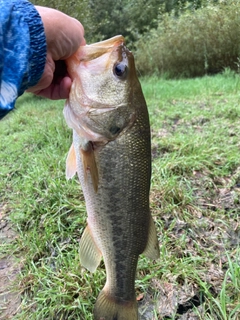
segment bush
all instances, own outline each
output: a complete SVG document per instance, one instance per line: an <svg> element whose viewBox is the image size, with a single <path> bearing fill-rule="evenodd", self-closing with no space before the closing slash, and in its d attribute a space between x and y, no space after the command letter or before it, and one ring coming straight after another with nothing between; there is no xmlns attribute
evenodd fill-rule
<svg viewBox="0 0 240 320"><path fill-rule="evenodd" d="M212 74L220 72L227 68L237 71L239 67L240 47L240 0L231 0L226 3L221 3L215 6L211 5L207 7L193 11L184 12L180 17L166 14L162 16L157 29L150 31L141 38L136 44L136 61L137 67L142 75L155 73L160 74L166 74L170 77L192 77L201 76L205 74Z"/></svg>

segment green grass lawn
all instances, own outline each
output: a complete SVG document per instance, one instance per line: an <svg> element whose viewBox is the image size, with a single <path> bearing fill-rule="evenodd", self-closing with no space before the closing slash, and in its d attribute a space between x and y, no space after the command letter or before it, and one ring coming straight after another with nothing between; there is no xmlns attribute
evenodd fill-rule
<svg viewBox="0 0 240 320"><path fill-rule="evenodd" d="M227 71L223 75L185 80L169 80L154 78L141 79L142 85L149 109L152 133L153 169L151 195L151 209L157 226L161 255L159 261L153 262L142 256L139 260L136 282L136 290L143 319L196 319L237 320L240 316L240 220L240 77ZM95 273L91 274L79 265L78 243L86 224L85 204L78 179L65 181L65 159L71 144L71 131L67 128L62 113L64 101L49 101L26 94L18 100L16 111L0 123L1 150L0 155L0 196L2 211L8 214L18 235L13 242L1 244L0 255L15 255L23 267L15 289L22 294L21 310L13 319L49 319L90 320L95 299L105 282L105 272L103 262Z"/></svg>

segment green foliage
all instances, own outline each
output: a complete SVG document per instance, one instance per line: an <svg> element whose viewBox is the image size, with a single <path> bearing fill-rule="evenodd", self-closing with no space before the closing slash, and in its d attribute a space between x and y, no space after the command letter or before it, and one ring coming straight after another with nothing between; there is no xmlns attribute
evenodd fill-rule
<svg viewBox="0 0 240 320"><path fill-rule="evenodd" d="M75 1L73 0L69 1L63 0L31 0L31 2L35 5L43 6L48 7L59 10L75 18L81 22L84 25L86 37L89 38L89 35L93 33L92 26L92 20L90 16L89 8L88 6L89 0L81 0Z"/></svg>
<svg viewBox="0 0 240 320"><path fill-rule="evenodd" d="M148 1L140 0L134 1L124 0L118 1L112 0L104 1L90 0L90 13L93 22L95 26L95 35L98 35L98 38L103 39L109 38L115 35L120 34L124 35L128 40L132 41L136 40L139 36L139 34L143 34L147 29L153 28L157 26L157 19L159 11L160 5L160 0L146 0Z"/></svg>
<svg viewBox="0 0 240 320"><path fill-rule="evenodd" d="M87 42L99 41L120 34L124 35L129 41L134 41L143 33L151 28L157 27L157 19L160 6L162 1L156 0L146 0L148 1L140 0L135 1L123 0L118 1L112 0L106 0L102 1L94 0L69 1L61 0L33 0L32 3L57 9L79 20L84 25Z"/></svg>
<svg viewBox="0 0 240 320"><path fill-rule="evenodd" d="M57 0L31 0L31 2L35 5L44 6L56 9L61 11L79 20L80 21L85 21L88 10L87 11L88 5L88 0L73 1Z"/></svg>
<svg viewBox="0 0 240 320"><path fill-rule="evenodd" d="M240 4L239 0L231 0L227 4L223 3L216 6L212 5L195 11L185 11L177 19L174 14L161 16L157 30L152 30L146 34L135 44L137 49L136 58L138 70L143 74L150 74L155 73L166 74L170 77L193 77L208 74L218 73L228 67L233 70L238 71L239 67L240 45L240 35L239 31L240 17Z"/></svg>
<svg viewBox="0 0 240 320"><path fill-rule="evenodd" d="M169 13L170 12L174 12L175 17L176 16L178 16L182 13L187 10L195 10L204 7L208 6L211 4L215 4L219 2L218 0L165 0L161 1L164 3L164 11Z"/></svg>
<svg viewBox="0 0 240 320"><path fill-rule="evenodd" d="M236 71L239 67L240 36L238 30L240 18L239 9L239 0L222 1L214 0L138 0L134 1L124 0L119 1L111 0L100 1L95 0L68 1L64 0L33 0L32 3L58 9L82 22L85 29L85 36L88 43L99 41L120 34L124 36L129 47L137 51L137 66L142 75L156 73L164 74L169 77L177 77L184 76L189 77L200 76L210 73L216 73L228 67Z"/></svg>
<svg viewBox="0 0 240 320"><path fill-rule="evenodd" d="M106 0L102 1L94 0L69 1L63 0L31 0L36 5L40 5L54 8L64 12L69 15L74 17L80 21L84 25L87 42L99 41L120 34L124 35L129 43L132 43L147 31L154 29L158 26L158 18L165 12L174 12L175 17L185 10L194 10L215 0L192 0L188 1L184 0L138 0L134 1L124 0L117 1L113 0Z"/></svg>

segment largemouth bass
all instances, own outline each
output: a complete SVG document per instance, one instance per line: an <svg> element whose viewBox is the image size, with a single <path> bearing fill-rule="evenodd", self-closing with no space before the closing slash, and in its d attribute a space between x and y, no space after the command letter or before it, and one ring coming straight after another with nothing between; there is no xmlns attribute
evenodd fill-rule
<svg viewBox="0 0 240 320"><path fill-rule="evenodd" d="M157 259L159 255L159 247L154 223L149 210L149 195L151 171L151 154L149 118L146 103L136 74L133 55L126 47L122 36L117 36L108 40L78 48L78 52L67 60L68 71L73 81L69 98L65 105L64 115L69 127L73 129L73 142L67 158L66 173L68 179L78 173L86 203L87 213L87 226L80 241L80 260L82 265L93 273L103 257L106 269L106 283L99 295L94 306L94 320L138 320L138 313L135 292L135 277L138 259L141 253L152 259Z"/></svg>

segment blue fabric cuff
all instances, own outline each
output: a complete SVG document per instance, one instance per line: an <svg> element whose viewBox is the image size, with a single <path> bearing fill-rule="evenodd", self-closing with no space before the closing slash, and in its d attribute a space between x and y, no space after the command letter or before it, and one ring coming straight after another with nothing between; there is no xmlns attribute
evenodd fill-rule
<svg viewBox="0 0 240 320"><path fill-rule="evenodd" d="M22 91L24 91L28 88L33 86L37 84L41 77L43 73L46 61L46 54L47 50L46 39L43 24L40 16L38 12L30 2L24 1L22 5L18 0L18 6L21 11L25 13L27 9L28 14L25 18L29 28L30 41L29 64L29 70L28 79L27 83L22 85L23 86Z"/></svg>
<svg viewBox="0 0 240 320"><path fill-rule="evenodd" d="M47 47L43 24L40 16L37 11L31 3L25 0L1 0L0 3L0 85L0 119L13 109L17 98L19 96L28 88L38 83L43 73L46 61L46 55Z"/></svg>

